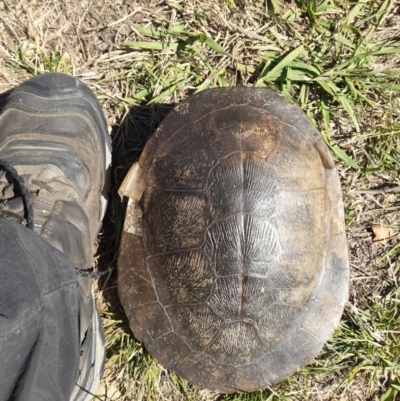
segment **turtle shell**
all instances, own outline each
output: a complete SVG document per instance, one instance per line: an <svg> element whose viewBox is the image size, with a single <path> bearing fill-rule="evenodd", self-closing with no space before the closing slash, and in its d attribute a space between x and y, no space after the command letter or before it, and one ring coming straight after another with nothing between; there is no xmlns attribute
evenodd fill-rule
<svg viewBox="0 0 400 401"><path fill-rule="evenodd" d="M193 96L175 108L165 119L146 145L139 161L131 169L121 187L121 193L129 197L118 262L118 282L120 297L135 336L161 364L199 386L227 393L256 390L278 382L317 355L338 324L348 295L349 267L339 178L329 151L320 135L299 107L289 103L275 91L265 88L226 88L208 90Z"/></svg>

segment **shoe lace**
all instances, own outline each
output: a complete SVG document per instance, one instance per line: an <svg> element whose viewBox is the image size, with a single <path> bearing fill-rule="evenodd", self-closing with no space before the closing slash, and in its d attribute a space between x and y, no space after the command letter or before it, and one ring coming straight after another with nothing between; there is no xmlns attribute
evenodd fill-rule
<svg viewBox="0 0 400 401"><path fill-rule="evenodd" d="M27 223L26 226L32 230L34 226L33 217L33 209L32 198L31 194L27 188L27 186L23 176L19 175L16 169L9 163L3 160L0 160L0 164L4 169L6 171L10 173L14 179L18 184L22 197L23 205L24 203L25 214L24 219L25 217Z"/></svg>
<svg viewBox="0 0 400 401"><path fill-rule="evenodd" d="M9 162L0 159L0 165L6 172L10 173L14 180L18 185L20 192L21 193L17 196L21 196L24 206L24 217L26 221L26 227L33 230L34 228L34 218L33 220L34 213L32 195L28 188L28 186L23 176L19 174L15 168ZM111 272L111 268L104 271L94 272L96 271L75 268L76 274L82 277L97 279L110 272Z"/></svg>
<svg viewBox="0 0 400 401"><path fill-rule="evenodd" d="M93 279L97 279L111 272L112 270L113 269L109 268L103 271L98 271L79 269L75 268L77 275L84 277Z"/></svg>

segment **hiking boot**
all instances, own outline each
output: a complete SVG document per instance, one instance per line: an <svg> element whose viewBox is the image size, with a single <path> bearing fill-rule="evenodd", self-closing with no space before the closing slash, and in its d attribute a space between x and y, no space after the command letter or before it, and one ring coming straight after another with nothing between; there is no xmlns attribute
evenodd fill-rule
<svg viewBox="0 0 400 401"><path fill-rule="evenodd" d="M17 221L31 228L53 246L68 256L82 276L89 276L93 260L93 246L99 231L106 208L111 157L111 143L102 109L92 91L77 79L64 74L49 73L27 80L12 92L4 107L0 120L0 217ZM80 327L81 353L78 376L71 401L91 400L99 384L104 364L104 339L102 326L95 305L90 279L78 276L80 304Z"/></svg>

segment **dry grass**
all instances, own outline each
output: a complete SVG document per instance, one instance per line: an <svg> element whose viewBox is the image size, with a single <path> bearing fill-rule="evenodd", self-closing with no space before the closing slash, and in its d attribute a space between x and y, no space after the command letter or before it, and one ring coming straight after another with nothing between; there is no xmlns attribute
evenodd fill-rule
<svg viewBox="0 0 400 401"><path fill-rule="evenodd" d="M100 238L99 268L114 267L124 211L115 191L132 162L136 160L148 137L172 107L191 94L210 86L272 86L301 106L320 131L335 155L342 181L351 263L351 295L344 317L334 337L312 363L272 388L250 394L226 396L195 388L158 365L133 338L119 303L116 285L116 271L107 279L99 283L99 301L107 336L107 367L99 400L134 400L369 400L394 401L400 397L399 239L397 235L387 245L375 245L372 240L371 224L380 223L399 229L400 116L400 57L399 53L400 2L395 0L255 1L248 0L202 1L197 0L133 1L116 0L88 1L45 0L28 2L0 0L0 92L12 89L29 76L48 71L66 72L77 76L94 90L104 108L114 143L114 186L104 230Z"/></svg>

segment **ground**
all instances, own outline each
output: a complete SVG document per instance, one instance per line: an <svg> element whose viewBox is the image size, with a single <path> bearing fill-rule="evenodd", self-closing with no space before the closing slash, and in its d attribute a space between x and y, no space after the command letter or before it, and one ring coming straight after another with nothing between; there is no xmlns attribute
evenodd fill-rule
<svg viewBox="0 0 400 401"><path fill-rule="evenodd" d="M84 81L96 94L104 108L113 142L113 187L106 219L97 244L96 269L112 271L97 283L97 299L106 331L107 359L105 374L97 399L105 400L362 400L392 401L400 398L399 240L400 102L400 1L392 0L301 0L295 1L227 0L223 1L193 0L130 1L124 0L72 1L62 0L20 1L2 0L0 4L0 89L2 105L8 92L28 77L48 71L67 72ZM317 358L278 385L250 394L225 395L194 387L159 365L133 337L119 302L116 284L116 256L125 210L116 192L130 165L137 159L146 141L162 119L175 105L192 94L209 86L271 86L302 108L320 132L334 155L341 179L351 266L350 298L338 329Z"/></svg>

